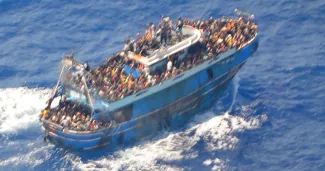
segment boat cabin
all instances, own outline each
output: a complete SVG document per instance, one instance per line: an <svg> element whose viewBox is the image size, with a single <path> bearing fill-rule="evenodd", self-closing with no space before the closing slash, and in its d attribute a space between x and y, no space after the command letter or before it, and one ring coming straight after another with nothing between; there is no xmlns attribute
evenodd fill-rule
<svg viewBox="0 0 325 171"><path fill-rule="evenodd" d="M157 49L151 49L146 51L146 55L138 54L133 53L135 52L129 51L127 52L126 56L131 60L133 60L140 64L141 64L146 68L147 72L154 73L155 73L159 70L165 70L162 68L165 68L167 64L167 60L169 56L173 55L179 52L183 52L184 53L178 55L179 60L180 59L184 58L187 52L187 48L194 44L198 42L201 36L201 32L197 29L193 27L185 25L182 29L182 35L177 34L176 32L172 31L171 39L167 44L166 46L161 46ZM132 73L136 78L139 74L140 73L134 70L133 70L129 67L125 66L124 68L127 73L132 72Z"/></svg>

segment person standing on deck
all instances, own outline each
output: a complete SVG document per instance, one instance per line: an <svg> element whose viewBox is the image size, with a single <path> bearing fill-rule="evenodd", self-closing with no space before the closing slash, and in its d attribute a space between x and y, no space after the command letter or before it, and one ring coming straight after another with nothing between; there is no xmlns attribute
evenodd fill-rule
<svg viewBox="0 0 325 171"><path fill-rule="evenodd" d="M182 33L182 29L184 25L184 23L181 17L179 15L178 19L177 24L178 31L180 35L184 34Z"/></svg>
<svg viewBox="0 0 325 171"><path fill-rule="evenodd" d="M156 38L156 31L155 26L156 25L152 24L149 29L149 31L151 34L151 40L155 40ZM150 42L150 44L151 44L151 43Z"/></svg>
<svg viewBox="0 0 325 171"><path fill-rule="evenodd" d="M126 52L130 51L131 47L130 49L130 40L127 40L124 42L124 46L123 51Z"/></svg>
<svg viewBox="0 0 325 171"><path fill-rule="evenodd" d="M165 22L162 26L161 31L161 37L160 42L161 44L165 43L165 46L167 44L168 30L167 25Z"/></svg>

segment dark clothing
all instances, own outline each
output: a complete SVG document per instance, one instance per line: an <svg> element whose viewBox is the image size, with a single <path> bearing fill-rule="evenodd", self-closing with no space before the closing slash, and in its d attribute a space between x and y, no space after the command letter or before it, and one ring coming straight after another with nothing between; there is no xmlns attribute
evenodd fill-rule
<svg viewBox="0 0 325 171"><path fill-rule="evenodd" d="M167 43L168 31L168 29L166 25L164 25L163 27L162 25L161 32L161 38L160 43L163 44L163 42Z"/></svg>
<svg viewBox="0 0 325 171"><path fill-rule="evenodd" d="M62 108L67 105L66 101L62 99L60 99L59 104L60 108Z"/></svg>
<svg viewBox="0 0 325 171"><path fill-rule="evenodd" d="M59 103L58 110L60 110L66 106L68 105L67 101L62 99L60 99ZM66 111L66 108L65 109Z"/></svg>
<svg viewBox="0 0 325 171"><path fill-rule="evenodd" d="M177 26L179 27L183 27L184 23L182 19L179 19L178 22Z"/></svg>
<svg viewBox="0 0 325 171"><path fill-rule="evenodd" d="M184 23L182 19L179 19L177 25L178 30L181 35L182 33L182 29L184 25Z"/></svg>
<svg viewBox="0 0 325 171"><path fill-rule="evenodd" d="M161 34L161 38L160 42L161 44L165 43L166 45L167 41L167 35L163 34Z"/></svg>

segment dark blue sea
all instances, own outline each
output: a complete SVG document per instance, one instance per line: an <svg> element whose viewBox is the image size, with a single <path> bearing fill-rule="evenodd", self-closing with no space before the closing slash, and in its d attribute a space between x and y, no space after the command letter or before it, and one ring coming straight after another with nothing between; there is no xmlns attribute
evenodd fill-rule
<svg viewBox="0 0 325 171"><path fill-rule="evenodd" d="M198 170L279 171L283 170L310 171L325 170L325 22L325 0L234 0L230 1L188 0L144 0L110 1L106 0L86 1L76 0L58 1L44 0L0 0L0 170L148 170ZM153 137L110 151L105 149L83 152L66 150L43 142L44 135L38 121L38 116L56 82L59 72L59 66L62 56L74 50L76 59L89 63L92 68L122 48L124 39L142 31L149 22L157 23L162 14L176 20L180 14L184 18L203 18L227 16L236 16L233 12L235 8L247 11L255 15L255 19L259 25L259 48L238 73L210 110L199 113L189 122L181 128L162 132Z"/></svg>

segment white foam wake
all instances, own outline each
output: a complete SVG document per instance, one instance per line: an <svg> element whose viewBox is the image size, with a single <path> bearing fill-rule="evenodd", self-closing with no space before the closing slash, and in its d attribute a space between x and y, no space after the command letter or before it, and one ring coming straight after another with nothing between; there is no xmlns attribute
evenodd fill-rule
<svg viewBox="0 0 325 171"><path fill-rule="evenodd" d="M240 140L237 138L235 133L258 128L267 118L265 114L247 119L240 116L234 116L227 113L218 116L214 113L208 112L203 114L198 114L191 123L187 124L187 130L175 133L167 133L161 137L154 138L160 140L155 140L123 150L116 151L112 155L103 157L99 159L84 161L79 157L69 153L65 155L64 160L71 160L72 167L76 169L87 170L164 170L182 170L182 167L168 164L168 162L182 161L188 159L197 159L202 160L202 167L208 167L213 170L218 170L223 169L228 162L221 159L198 156L200 151L197 150L205 150L210 152L234 149ZM38 115L40 110L45 107L45 102L49 96L51 90L47 89L9 88L7 89L0 89L0 133L8 133L17 131L28 128L30 125L38 122ZM52 148L51 146L40 146L40 142L35 142L27 145L27 153L18 154L0 162L0 166L4 166L24 164L34 167L44 162L44 154L46 159L50 158L48 150ZM9 148L16 148L20 147L19 142L12 142L6 145ZM195 147L201 140L204 142L203 149L196 149ZM249 106L244 107L249 109Z"/></svg>
<svg viewBox="0 0 325 171"><path fill-rule="evenodd" d="M236 102L236 97L238 93L239 85L240 87L239 82L240 79L237 73L232 80L232 82L231 82L233 85L234 86L232 90L233 90L232 94L233 94L232 100L233 99L231 104L228 110L227 110L228 112L232 110L233 107Z"/></svg>
<svg viewBox="0 0 325 171"><path fill-rule="evenodd" d="M8 158L2 161L0 161L0 170L4 170L2 167L8 168L9 165L12 170L17 170L16 168L20 166L24 166L29 169L39 165L43 163L45 161L50 159L51 155L50 150L48 150L54 147L51 145L43 146L39 146L39 144L32 143L28 143L24 148L24 149L28 149L27 152L22 151L24 152L17 151L17 153L11 157ZM10 147L14 148L18 145L16 144L9 144L7 148L11 148Z"/></svg>
<svg viewBox="0 0 325 171"><path fill-rule="evenodd" d="M111 156L84 163L78 158L72 161L74 167L83 170L102 170L108 170L182 170L182 168L161 163L173 161L180 161L184 159L195 159L198 155L198 151L193 148L199 141L203 139L206 145L204 150L210 151L225 150L233 149L240 140L234 135L234 133L259 127L267 118L265 114L263 115L246 120L239 116L232 116L227 113L216 117L211 111L195 118L186 131L177 133L171 133L166 137L156 141L146 143L146 144L137 146L121 151L117 151ZM202 162L202 166L209 167L213 170L219 170L225 167L226 161L217 158L209 159L209 158ZM206 118L212 118L200 124L196 123L202 121L202 119L206 120Z"/></svg>
<svg viewBox="0 0 325 171"><path fill-rule="evenodd" d="M0 89L0 133L11 132L18 131L16 130L21 129L28 128L29 124L36 123L41 109L45 107L45 103L48 98L50 93L50 89L41 89L39 88L31 89L24 87L18 88L12 88Z"/></svg>

